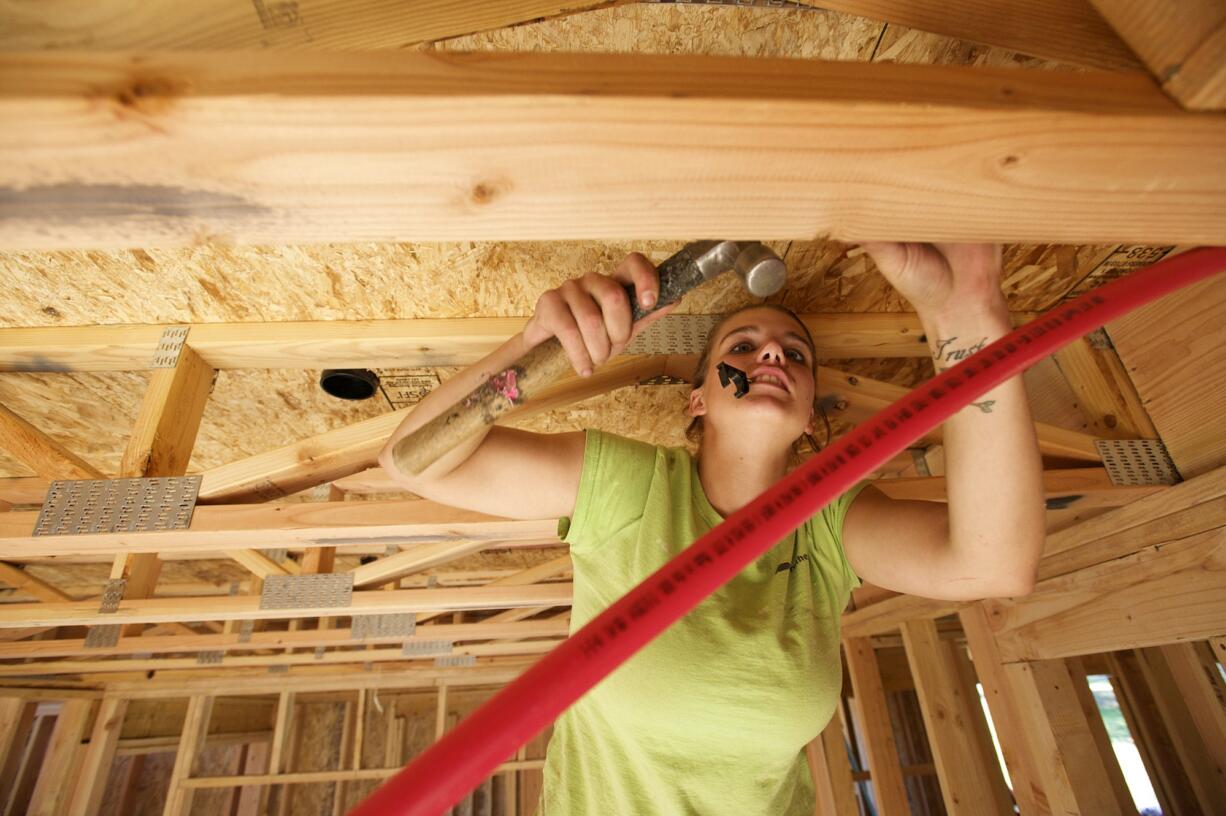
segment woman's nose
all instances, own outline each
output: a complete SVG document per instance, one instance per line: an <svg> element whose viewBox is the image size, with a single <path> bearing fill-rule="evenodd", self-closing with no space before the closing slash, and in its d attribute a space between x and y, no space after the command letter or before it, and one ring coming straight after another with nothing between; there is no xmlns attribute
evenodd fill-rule
<svg viewBox="0 0 1226 816"><path fill-rule="evenodd" d="M781 345L774 340L765 342L762 348L760 360L764 361L773 359L781 362L783 358Z"/></svg>

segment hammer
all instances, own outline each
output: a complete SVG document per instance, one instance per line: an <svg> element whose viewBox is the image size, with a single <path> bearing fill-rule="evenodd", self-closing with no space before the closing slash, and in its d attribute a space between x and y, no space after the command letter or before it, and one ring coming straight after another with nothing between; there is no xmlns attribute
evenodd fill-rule
<svg viewBox="0 0 1226 816"><path fill-rule="evenodd" d="M465 439L532 397L566 373L571 364L559 340L552 337L527 351L514 365L490 378L449 409L397 442L393 450L393 460L401 472L419 473ZM659 296L653 308L642 308L631 283L624 285L632 308L632 320L637 321L679 300L687 293L708 280L729 271L735 271L750 294L765 298L782 288L786 275L785 264L774 252L759 242L713 241L692 242L658 265Z"/></svg>

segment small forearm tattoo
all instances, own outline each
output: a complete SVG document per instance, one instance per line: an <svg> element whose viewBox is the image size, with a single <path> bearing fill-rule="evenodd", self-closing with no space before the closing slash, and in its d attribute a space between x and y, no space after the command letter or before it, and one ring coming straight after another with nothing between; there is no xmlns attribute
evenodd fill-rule
<svg viewBox="0 0 1226 816"><path fill-rule="evenodd" d="M938 365L943 363L950 364L962 361L981 350L986 345L987 337L981 338L973 344L956 347L951 347L959 338L955 336L947 339L937 339L934 359Z"/></svg>
<svg viewBox="0 0 1226 816"><path fill-rule="evenodd" d="M980 409L984 413L992 413L992 407L996 401L994 400L984 400L986 401L970 403L971 405Z"/></svg>

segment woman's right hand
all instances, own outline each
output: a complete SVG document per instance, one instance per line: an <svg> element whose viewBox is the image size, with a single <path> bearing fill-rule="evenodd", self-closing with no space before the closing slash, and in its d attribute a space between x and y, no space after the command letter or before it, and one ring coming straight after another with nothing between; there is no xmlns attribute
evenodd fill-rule
<svg viewBox="0 0 1226 816"><path fill-rule="evenodd" d="M525 351L556 335L579 376L589 376L595 367L620 353L643 329L672 311L677 303L666 306L634 323L632 316L630 300L623 284L633 284L641 308L651 308L659 297L659 280L655 266L642 254L635 252L626 256L611 276L593 272L568 280L558 287L547 291L538 299L534 313L522 331Z"/></svg>

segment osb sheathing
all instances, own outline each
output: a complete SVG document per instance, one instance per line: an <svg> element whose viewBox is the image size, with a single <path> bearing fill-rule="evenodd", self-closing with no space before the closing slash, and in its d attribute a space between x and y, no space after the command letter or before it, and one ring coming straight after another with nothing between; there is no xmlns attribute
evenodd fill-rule
<svg viewBox="0 0 1226 816"><path fill-rule="evenodd" d="M0 254L0 326L59 326L104 324L369 319L530 315L541 292L588 270L608 271L631 249L660 261L682 244L678 241L631 243L559 242L411 244L341 244L314 246L240 247L210 245L171 250L86 251ZM710 54L734 56L984 64L1052 68L1052 63L828 11L643 4L623 6L431 44L431 48ZM381 399L355 404L332 399L317 389L317 371L222 371L208 405L190 466L194 471L218 465L390 410ZM109 475L115 473L147 379L144 373L8 374L0 376L0 401ZM848 257L847 246L833 241L774 245L788 260L792 280L777 300L799 311L903 311L909 308L862 256ZM683 444L685 387L662 386L625 389L529 420L523 427L546 432L597 427L663 444ZM1008 248L1005 289L1013 309L1038 309L1057 301L1103 257L1102 247L1024 247ZM856 372L909 386L931 374L926 361L888 360L833 363ZM750 301L729 279L689 295L678 312L719 313ZM0 477L26 475L32 471L0 451Z"/></svg>

